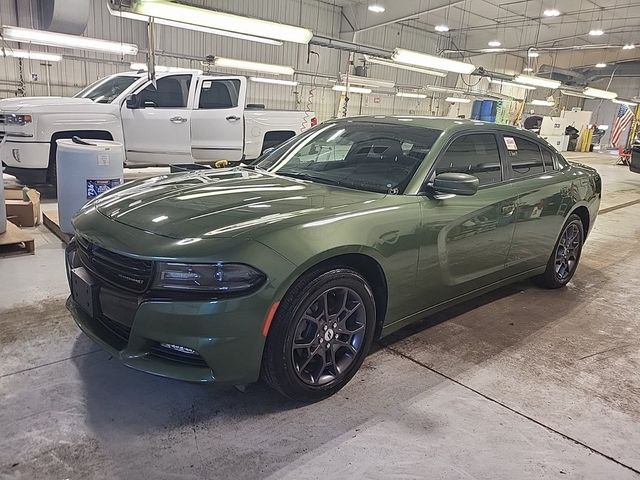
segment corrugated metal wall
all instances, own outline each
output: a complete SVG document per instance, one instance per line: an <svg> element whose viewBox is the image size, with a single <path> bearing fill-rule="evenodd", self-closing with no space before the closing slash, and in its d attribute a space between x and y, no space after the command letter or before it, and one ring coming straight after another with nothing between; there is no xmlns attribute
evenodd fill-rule
<svg viewBox="0 0 640 480"><path fill-rule="evenodd" d="M200 60L210 54L247 60L290 65L301 71L315 72L337 78L338 73L346 70L347 55L337 50L313 47L320 57L312 55L307 64L307 47L289 43L279 47L157 25L157 64L197 68L201 68ZM112 55L79 51L74 52L38 46L33 48L64 54L66 59L47 67L40 61L23 61L27 95L72 95L86 85L106 75L127 70L130 62L146 62L144 53L123 58ZM317 34L340 37L341 9L323 1L311 0L219 0L191 0L191 3L236 13L310 28ZM321 120L335 116L338 111L340 95L330 89L332 84L325 78L317 78L315 90L311 85L313 77L300 75L297 79L302 83L296 87L250 84L247 102L263 103L269 108L304 110L309 104ZM143 52L148 48L145 23L113 17L108 13L105 0L89 0L93 4L86 36L138 44ZM387 95L363 96L352 94L349 114L419 114L444 113L440 100L431 98L419 101ZM398 46L425 52L433 52L445 46L437 43L439 37L411 27L394 25L360 33L356 41L391 49ZM0 23L28 27L37 27L29 0L0 0ZM443 79L377 65L371 67L369 76L392 80L402 85L419 86L442 83ZM0 58L0 97L13 96L19 79L17 59ZM455 84L455 75L449 75L446 82ZM229 73L251 73L234 71ZM5 46L18 46L14 43Z"/></svg>

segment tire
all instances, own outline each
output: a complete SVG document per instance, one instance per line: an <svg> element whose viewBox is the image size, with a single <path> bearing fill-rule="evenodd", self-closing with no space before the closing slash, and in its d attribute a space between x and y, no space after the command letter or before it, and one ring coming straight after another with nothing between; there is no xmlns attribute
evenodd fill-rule
<svg viewBox="0 0 640 480"><path fill-rule="evenodd" d="M555 245L544 273L534 279L540 286L551 289L555 289L563 287L571 280L578 266L584 242L584 227L579 216L575 214L571 214L567 220Z"/></svg>
<svg viewBox="0 0 640 480"><path fill-rule="evenodd" d="M273 388L290 399L306 402L316 402L334 394L347 384L361 366L372 344L376 322L375 300L371 289L366 280L357 272L347 267L336 265L308 272L295 282L281 302L267 337L262 364L262 378Z"/></svg>

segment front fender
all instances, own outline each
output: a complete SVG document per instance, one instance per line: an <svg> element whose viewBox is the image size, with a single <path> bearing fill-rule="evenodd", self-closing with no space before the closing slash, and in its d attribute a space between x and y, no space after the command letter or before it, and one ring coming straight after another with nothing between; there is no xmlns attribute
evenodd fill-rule
<svg viewBox="0 0 640 480"><path fill-rule="evenodd" d="M36 138L40 141L50 141L56 133L72 131L85 131L89 130L102 131L110 133L114 141L123 142L124 140L121 122L119 116L109 113L52 113L38 115L36 127Z"/></svg>

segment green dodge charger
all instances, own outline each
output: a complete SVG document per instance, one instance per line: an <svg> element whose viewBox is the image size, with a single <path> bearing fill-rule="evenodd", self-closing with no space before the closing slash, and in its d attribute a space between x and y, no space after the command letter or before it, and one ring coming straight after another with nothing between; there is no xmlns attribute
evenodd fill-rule
<svg viewBox="0 0 640 480"><path fill-rule="evenodd" d="M520 129L475 121L412 116L337 119L317 126L264 154L255 165L217 170L202 170L136 181L110 191L87 204L73 219L77 235L66 251L67 270L71 291L68 307L82 331L127 366L146 372L187 381L244 384L262 379L287 397L311 402L334 394L354 376L375 340L429 314L514 281L534 277L543 287L558 288L567 284L575 272L585 240L594 223L601 199L601 179L593 168L568 162L540 137Z"/></svg>

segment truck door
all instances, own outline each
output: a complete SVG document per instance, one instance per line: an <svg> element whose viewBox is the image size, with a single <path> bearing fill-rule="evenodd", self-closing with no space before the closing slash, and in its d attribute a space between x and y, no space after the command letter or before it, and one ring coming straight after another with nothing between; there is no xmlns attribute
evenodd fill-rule
<svg viewBox="0 0 640 480"><path fill-rule="evenodd" d="M192 163L190 144L190 126L191 114L189 93L193 82L193 74L177 74L162 77L157 80L155 88L150 82L135 92L139 98L139 108L128 108L125 102L121 109L127 161L131 163L154 164Z"/></svg>
<svg viewBox="0 0 640 480"><path fill-rule="evenodd" d="M201 77L197 85L194 106L191 116L191 152L195 161L214 161L218 160L241 161L244 150L244 110L246 95L246 79L242 77Z"/></svg>

